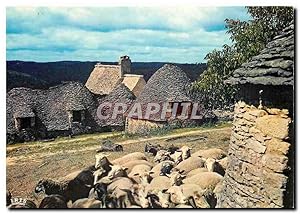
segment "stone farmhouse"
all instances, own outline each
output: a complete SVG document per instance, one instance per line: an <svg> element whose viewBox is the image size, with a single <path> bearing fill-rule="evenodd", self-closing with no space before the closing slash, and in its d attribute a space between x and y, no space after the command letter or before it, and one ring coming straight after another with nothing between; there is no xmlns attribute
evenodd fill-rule
<svg viewBox="0 0 300 214"><path fill-rule="evenodd" d="M294 77L294 22L284 30L272 40L260 54L252 58L249 62L244 64L238 69L234 71L233 76L226 81L231 84L237 84L240 88L240 93L238 94L240 101L236 103L233 127L228 153L229 164L224 179L222 189L219 195L217 207L222 208L290 208L294 207L295 191L294 186L295 166L294 116L293 117L294 103Z"/></svg>
<svg viewBox="0 0 300 214"><path fill-rule="evenodd" d="M176 123L180 123L180 127L197 121L190 120L189 118L182 120L179 117L182 113L183 110L182 103L189 103L191 104L187 110L188 118L191 114L193 103L193 99L189 95L188 91L191 81L186 74L182 69L174 65L166 64L156 71L151 77L138 97L135 102L141 105L142 116L145 116L148 103L156 103L160 105L160 109L157 113L149 115L149 118L139 118L136 116L131 116L127 114L126 132L131 133L145 133L152 129L161 128L168 125L172 125ZM167 108L172 110L174 105L178 105L177 110L175 113L175 118L171 117L173 112L166 112L166 115L163 119L161 116L162 114L163 104L167 103Z"/></svg>
<svg viewBox="0 0 300 214"><path fill-rule="evenodd" d="M67 82L51 88L44 90L25 88L15 88L7 92L7 143L30 141L38 139L47 139L59 136L64 136L112 130L124 130L125 123L125 119L122 115L114 119L100 120L97 115L97 108L102 103L108 101L116 103L121 102L130 105L136 98L135 94L138 95L143 87L146 83L141 75L130 75L131 62L129 56L124 56L120 58L119 65L106 65L96 64L85 86L77 82ZM130 73L125 75L122 73Z"/></svg>

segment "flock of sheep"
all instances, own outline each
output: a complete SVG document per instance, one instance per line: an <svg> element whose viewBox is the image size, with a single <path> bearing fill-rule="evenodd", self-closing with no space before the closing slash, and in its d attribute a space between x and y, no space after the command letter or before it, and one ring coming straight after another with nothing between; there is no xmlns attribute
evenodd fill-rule
<svg viewBox="0 0 300 214"><path fill-rule="evenodd" d="M23 207L36 208L36 207L43 208L214 208L216 204L222 185L223 176L227 166L227 160L226 153L220 149L215 149L200 150L191 154L191 149L186 146L179 148L172 146L168 148L161 148L160 146L147 144L144 151L153 154L155 164L149 161L144 153L138 152L131 153L114 160L110 160L108 155L101 152L96 153L95 157L96 161L94 166L91 166L83 170L72 173L58 180L44 179L40 180L36 186L35 193L43 193L46 195L37 207L32 201L27 201L25 205L10 204L10 200L7 200L7 206L11 208L19 208Z"/></svg>

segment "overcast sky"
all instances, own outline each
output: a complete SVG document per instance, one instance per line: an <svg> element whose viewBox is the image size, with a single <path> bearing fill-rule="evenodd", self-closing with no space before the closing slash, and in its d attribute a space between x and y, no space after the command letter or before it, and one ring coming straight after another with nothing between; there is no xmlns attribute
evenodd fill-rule
<svg viewBox="0 0 300 214"><path fill-rule="evenodd" d="M114 7L94 8L6 8L6 28L7 60L46 61L78 60L83 61L116 61L122 55L129 55L133 61L150 61L192 63L203 62L205 55L214 49L220 49L225 43L230 44L229 36L225 33L224 18L230 18L244 20L250 19L244 7L233 7L205 8L201 7L171 8L164 7L150 8L129 8L125 7L119 8Z"/></svg>

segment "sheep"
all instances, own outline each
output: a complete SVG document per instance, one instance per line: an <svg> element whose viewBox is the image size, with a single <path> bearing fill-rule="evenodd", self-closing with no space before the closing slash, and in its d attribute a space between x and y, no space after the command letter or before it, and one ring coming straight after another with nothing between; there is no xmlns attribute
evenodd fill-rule
<svg viewBox="0 0 300 214"><path fill-rule="evenodd" d="M107 191L111 196L117 202L116 206L119 207L123 208L132 205L136 204L133 195L132 196L135 187L134 186L134 182L130 179L126 177L119 177L115 179L107 186Z"/></svg>
<svg viewBox="0 0 300 214"><path fill-rule="evenodd" d="M189 158L190 156L191 158L191 148L187 146L182 146L184 147L181 147L179 151L183 152L182 153L182 159L185 160Z"/></svg>
<svg viewBox="0 0 300 214"><path fill-rule="evenodd" d="M93 173L94 179L94 184L98 183L99 180L104 177L108 175L108 171L107 173L106 170L100 167L101 168L99 168Z"/></svg>
<svg viewBox="0 0 300 214"><path fill-rule="evenodd" d="M126 171L127 169L128 168L117 165L115 165L111 167L111 169L108 174L107 177L111 180L118 177L126 177L127 175Z"/></svg>
<svg viewBox="0 0 300 214"><path fill-rule="evenodd" d="M179 171L181 173L186 175L188 173L193 170L197 168L200 168L204 166L205 161L202 159L198 157L191 157L181 162L175 167L174 166L173 171Z"/></svg>
<svg viewBox="0 0 300 214"><path fill-rule="evenodd" d="M149 171L151 170L151 166L142 164L138 165L135 165L132 169L130 173L128 175L129 178L133 179L136 183L140 183L140 182L144 181L148 182L150 180Z"/></svg>
<svg viewBox="0 0 300 214"><path fill-rule="evenodd" d="M133 152L135 153L131 153L119 158L112 161L112 164L115 164L123 166L123 164L127 164L125 163L135 160L147 160L146 156L144 156L146 155L140 152Z"/></svg>
<svg viewBox="0 0 300 214"><path fill-rule="evenodd" d="M208 158L205 163L206 167L207 168L209 172L215 172L223 176L224 176L225 172L225 171L221 165L216 160L212 158Z"/></svg>
<svg viewBox="0 0 300 214"><path fill-rule="evenodd" d="M156 156L157 152L161 149L161 147L158 143L158 145L150 144L152 143L147 143L145 146L145 153L150 153L154 156Z"/></svg>
<svg viewBox="0 0 300 214"><path fill-rule="evenodd" d="M191 177L194 175L204 172L208 172L208 169L204 167L200 167L202 168L198 168L191 170L188 174L187 172L186 178Z"/></svg>
<svg viewBox="0 0 300 214"><path fill-rule="evenodd" d="M160 191L166 190L170 188L171 186L170 178L165 176L158 176L154 178L153 178L149 185L146 186L146 190L145 191L149 194L156 194Z"/></svg>
<svg viewBox="0 0 300 214"><path fill-rule="evenodd" d="M199 186L204 190L209 193L213 192L213 191L217 184L223 180L223 177L217 173L213 172L202 172L202 173L194 175L194 176L184 179L183 182L185 184L195 184Z"/></svg>
<svg viewBox="0 0 300 214"><path fill-rule="evenodd" d="M186 200L186 202L195 208L210 208L210 205L207 200L205 196L205 190L202 189L199 185L195 184L182 184L180 187L181 193L182 191L182 196L184 196ZM181 194L177 195L180 196L180 195Z"/></svg>
<svg viewBox="0 0 300 214"><path fill-rule="evenodd" d="M43 179L39 181L35 189L35 192L38 193L42 192L46 194L47 195L58 194L64 197L67 201L71 200L72 202L80 198L87 198L89 194L89 192L92 187L94 181L93 174L95 168L92 166L81 171L77 171L66 176L57 181L56 181L49 179Z"/></svg>
<svg viewBox="0 0 300 214"><path fill-rule="evenodd" d="M205 192L199 185L193 184L183 184L180 186L174 186L170 187L167 191L170 195L170 199L172 203L177 204L186 204L190 205L194 208L210 208L210 204L207 201L204 194Z"/></svg>
<svg viewBox="0 0 300 214"><path fill-rule="evenodd" d="M140 165L146 165L150 167L154 166L153 165L153 164L145 160L134 160L130 161L121 165L122 167L127 168L126 171L129 175L130 173L135 166Z"/></svg>
<svg viewBox="0 0 300 214"><path fill-rule="evenodd" d="M65 199L65 198L60 195L54 194L55 195L50 195L45 197L41 202L39 206L39 208L56 208L60 209L69 208L67 207L67 203Z"/></svg>
<svg viewBox="0 0 300 214"><path fill-rule="evenodd" d="M102 206L101 201L94 199L84 198L76 200L73 204L72 204L70 208L101 208Z"/></svg>
<svg viewBox="0 0 300 214"><path fill-rule="evenodd" d="M105 140L107 141L102 142L102 144L99 149L96 150L96 152L119 152L123 151L123 146L119 144L112 143L110 140Z"/></svg>
<svg viewBox="0 0 300 214"><path fill-rule="evenodd" d="M100 153L96 153L95 158L96 159L95 166L96 169L103 168L107 173L111 170L111 166L114 165L107 159L108 155L107 155Z"/></svg>
<svg viewBox="0 0 300 214"><path fill-rule="evenodd" d="M160 152L159 150L154 158L154 162L157 162L158 163L162 161L171 160L171 153L165 150L160 150Z"/></svg>
<svg viewBox="0 0 300 214"><path fill-rule="evenodd" d="M192 156L200 157L205 159L210 158L212 158L218 160L223 158L227 155L226 154L222 149L214 148L210 148L212 149L200 150L192 154Z"/></svg>
<svg viewBox="0 0 300 214"><path fill-rule="evenodd" d="M175 162L175 165L179 164L183 159L182 154L184 153L181 151L175 151L175 153L171 155L170 154L171 159Z"/></svg>
<svg viewBox="0 0 300 214"><path fill-rule="evenodd" d="M173 167L173 166L174 165L169 162L163 162L161 167L160 174L158 175L165 176L166 176L170 174Z"/></svg>
<svg viewBox="0 0 300 214"><path fill-rule="evenodd" d="M157 196L159 200L159 203L162 208L169 208L169 207L171 204L169 198L169 194L167 194L162 191L158 191Z"/></svg>
<svg viewBox="0 0 300 214"><path fill-rule="evenodd" d="M226 170L228 166L228 161L229 163L228 158L229 157L225 157L223 158L215 161L218 162L223 169Z"/></svg>
<svg viewBox="0 0 300 214"><path fill-rule="evenodd" d="M175 185L177 186L181 184L183 179L187 176L185 175L180 174L178 171L174 171L176 172L172 172L170 175L166 176L170 178L170 182L171 186Z"/></svg>
<svg viewBox="0 0 300 214"><path fill-rule="evenodd" d="M168 172L168 169L170 169L170 171L173 167L174 163L173 161L163 161L159 163L154 166L149 173L149 174L151 177L152 178L162 175L166 174L170 174L170 172ZM162 168L165 166L165 169Z"/></svg>

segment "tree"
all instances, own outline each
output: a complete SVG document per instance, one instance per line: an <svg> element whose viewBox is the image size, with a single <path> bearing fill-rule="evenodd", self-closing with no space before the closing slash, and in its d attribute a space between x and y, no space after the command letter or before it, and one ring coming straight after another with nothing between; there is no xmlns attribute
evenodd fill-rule
<svg viewBox="0 0 300 214"><path fill-rule="evenodd" d="M213 109L225 108L233 104L236 88L230 85L224 84L224 80L228 78L232 73L236 69L246 62L261 51L269 41L271 41L279 32L290 24L294 17L294 9L291 7L246 7L249 14L251 15L252 19L247 21L234 20L230 19L225 19L225 25L232 41L232 46L224 45L222 50L214 50L206 55L205 59L207 60L207 70L202 74L197 82L192 85L191 93L197 98L199 102L203 103L206 108Z"/></svg>

